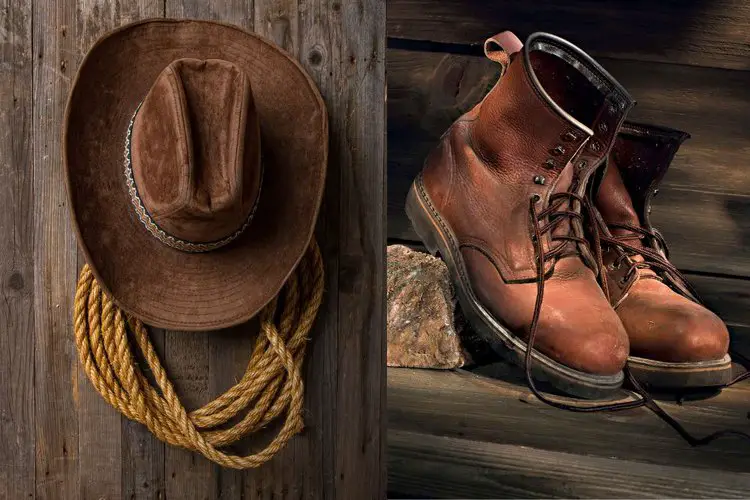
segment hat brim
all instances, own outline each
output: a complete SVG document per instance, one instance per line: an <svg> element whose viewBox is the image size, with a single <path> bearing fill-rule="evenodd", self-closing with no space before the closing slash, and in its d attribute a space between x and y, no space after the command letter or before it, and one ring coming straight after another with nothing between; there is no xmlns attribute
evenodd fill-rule
<svg viewBox="0 0 750 500"><path fill-rule="evenodd" d="M180 330L211 330L235 325L253 317L277 294L302 257L312 236L324 189L328 147L328 126L325 105L312 80L295 60L267 40L236 27L215 22L155 19L131 24L107 34L94 45L81 65L71 91L64 120L63 161L66 169L69 198L79 242L97 279L121 308L152 326ZM243 234L228 246L210 252L193 254L173 249L151 236L135 215L125 183L123 153L128 122L160 72L178 58L221 59L234 63L248 74L260 121L264 179L256 215Z"/></svg>

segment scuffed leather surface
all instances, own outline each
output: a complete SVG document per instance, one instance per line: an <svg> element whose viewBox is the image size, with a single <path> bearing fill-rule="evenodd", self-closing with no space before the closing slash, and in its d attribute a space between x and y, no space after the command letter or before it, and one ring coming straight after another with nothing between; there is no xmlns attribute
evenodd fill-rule
<svg viewBox="0 0 750 500"><path fill-rule="evenodd" d="M211 330L247 321L275 296L309 245L323 192L327 160L328 130L325 106L312 81L295 61L268 41L241 29L224 24L186 20L153 20L122 27L98 42L84 60L72 89L65 121L64 154L70 200L79 242L100 283L124 310L151 325L180 330ZM261 197L255 217L243 235L225 248L201 254L188 254L166 246L151 236L135 217L123 178L123 150L127 125L138 103L142 101L161 72L172 62L182 58L227 60L238 66L249 78L261 129L265 174Z"/></svg>
<svg viewBox="0 0 750 500"><path fill-rule="evenodd" d="M669 278L650 269L642 269L625 283L621 281L628 268L627 260L618 270L607 265L609 288L612 302L630 338L631 355L668 362L694 362L720 359L728 352L729 336L726 326L715 314L656 277ZM627 125L624 133L619 135L610 157L608 167L596 198L596 205L605 223L626 223L648 228L647 201L666 172L675 153L687 135L678 131L640 125L638 131ZM605 252L605 263L612 264L619 254L612 248ZM650 242L641 240L628 240L637 247L650 246ZM617 236L631 233L626 230L614 228L610 231ZM643 255L630 257L637 262L644 262Z"/></svg>
<svg viewBox="0 0 750 500"><path fill-rule="evenodd" d="M721 359L728 352L729 336L725 325L717 316L704 307L673 291L663 283L652 279L640 279L634 284L627 297L616 310L629 336L632 355L640 357L670 362L695 362Z"/></svg>
<svg viewBox="0 0 750 500"><path fill-rule="evenodd" d="M502 323L520 337L527 338L537 292L537 269L529 208L532 195L539 195L538 211L544 210L552 193L574 190L582 194L588 177L608 151L626 110L617 107L610 114L608 96L593 96L597 89L579 79L572 67L549 55L532 57L539 78L553 98L559 100L561 105L592 125L607 121L613 128L594 135L600 146L596 151L582 150L589 133L553 110L535 89L520 54L516 54L503 77L481 103L454 123L428 158L422 175L426 191L439 213L456 235L473 290L482 304ZM546 264L545 292L535 347L558 362L585 372L606 375L616 374L623 368L628 352L628 339L620 321L604 295L591 269L575 253L556 262L549 260ZM568 234L571 226L566 222L559 225L554 234ZM551 234L546 233L542 242L545 252L551 249ZM537 175L545 176L544 186L533 181ZM586 158L586 166L578 169L577 158ZM554 160L554 168L546 168L545 160ZM559 145L564 150L558 154L552 153ZM562 139L571 132L575 138Z"/></svg>
<svg viewBox="0 0 750 500"><path fill-rule="evenodd" d="M537 348L553 359L575 369L593 374L612 375L621 371L629 352L628 338L618 317L607 301L591 270L583 265L579 259L566 258L557 263L554 274L546 280L543 305L538 326L535 344ZM462 252L471 280L473 290L483 304L512 331L527 340L535 302L537 287L536 283L524 283L510 284L504 281L492 263L480 252L472 248L464 248Z"/></svg>

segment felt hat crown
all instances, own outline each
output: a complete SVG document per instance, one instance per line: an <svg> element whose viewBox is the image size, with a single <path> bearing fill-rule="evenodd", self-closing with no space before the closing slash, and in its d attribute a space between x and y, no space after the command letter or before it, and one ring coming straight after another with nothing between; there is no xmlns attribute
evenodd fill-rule
<svg viewBox="0 0 750 500"><path fill-rule="evenodd" d="M261 147L258 118L254 104L250 80L238 66L223 60L179 59L169 64L160 74L136 112L127 133L128 157L131 164L126 176L133 204L138 216L150 233L163 243L183 251L209 251L222 247L237 238L252 220L260 192L262 167L260 159Z"/></svg>
<svg viewBox="0 0 750 500"><path fill-rule="evenodd" d="M328 146L327 114L320 93L298 62L266 39L233 26L207 21L156 19L131 24L105 34L85 56L72 87L64 121L63 158L74 225L85 257L99 283L122 309L153 326L181 330L209 330L231 326L249 320L277 294L310 244L324 188Z"/></svg>

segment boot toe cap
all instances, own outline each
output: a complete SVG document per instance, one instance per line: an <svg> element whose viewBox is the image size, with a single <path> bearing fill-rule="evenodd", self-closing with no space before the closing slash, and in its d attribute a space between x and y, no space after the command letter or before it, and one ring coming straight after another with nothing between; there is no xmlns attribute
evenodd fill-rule
<svg viewBox="0 0 750 500"><path fill-rule="evenodd" d="M671 361L678 362L696 362L717 360L722 358L727 354L729 345L729 333L724 323L715 315L707 310L703 313L687 316L675 322L674 330L678 340L675 345Z"/></svg>
<svg viewBox="0 0 750 500"><path fill-rule="evenodd" d="M629 352L629 346L625 336L611 331L589 336L581 341L575 358L574 368L589 374L600 375L614 375L620 372L626 363Z"/></svg>

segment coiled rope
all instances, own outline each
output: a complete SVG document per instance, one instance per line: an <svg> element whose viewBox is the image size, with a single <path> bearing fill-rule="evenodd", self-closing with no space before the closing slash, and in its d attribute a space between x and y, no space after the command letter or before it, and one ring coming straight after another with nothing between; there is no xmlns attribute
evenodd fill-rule
<svg viewBox="0 0 750 500"><path fill-rule="evenodd" d="M140 320L127 316L100 287L88 265L84 265L79 277L75 299L74 320L76 343L80 361L93 386L106 401L128 418L144 424L159 440L198 452L219 465L237 469L257 467L269 460L296 434L303 429L302 409L304 392L301 370L308 335L322 301L324 274L322 260L317 243L313 240L305 255L279 295L260 312L260 332L245 372L241 380L219 397L189 414L180 401L150 341L147 329ZM219 450L266 426L284 413L286 417L279 432L264 449L248 456L230 455ZM127 326L146 361L158 388L151 383L135 361ZM247 413L237 422L217 429L249 407ZM274 322L280 297L282 302L278 325Z"/></svg>

